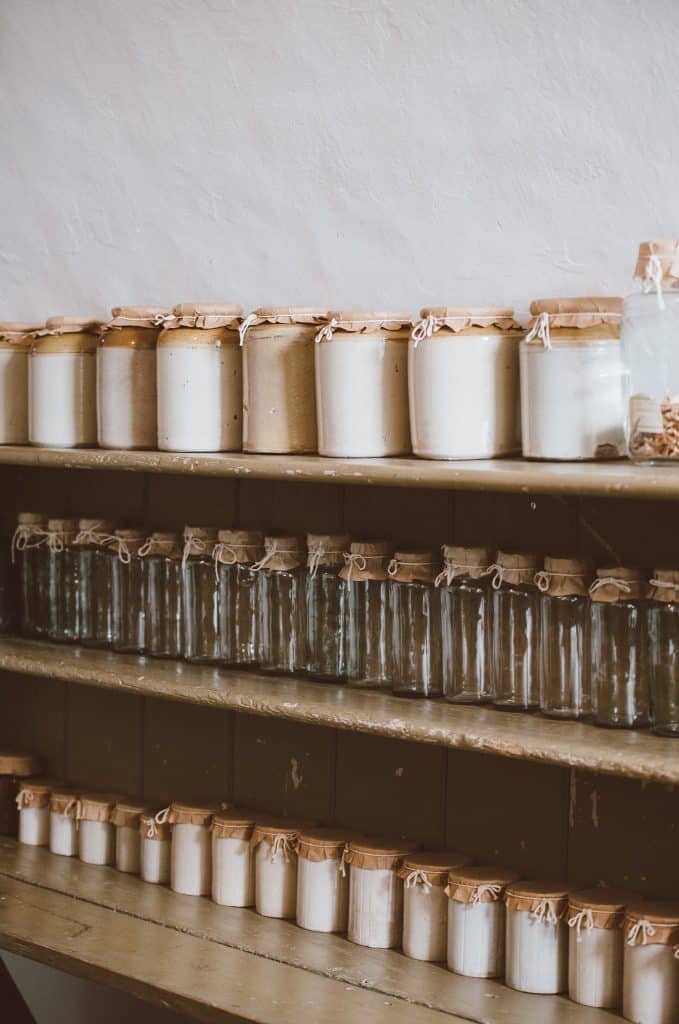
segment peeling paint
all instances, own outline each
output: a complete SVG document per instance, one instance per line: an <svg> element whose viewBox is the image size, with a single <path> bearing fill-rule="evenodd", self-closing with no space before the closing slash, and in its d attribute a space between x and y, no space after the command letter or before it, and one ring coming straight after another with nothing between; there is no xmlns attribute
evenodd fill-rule
<svg viewBox="0 0 679 1024"><path fill-rule="evenodd" d="M290 763L290 776L293 787L295 791L298 791L303 782L303 777L299 770L299 763L295 757L292 757Z"/></svg>
<svg viewBox="0 0 679 1024"><path fill-rule="evenodd" d="M598 792L594 789L590 795L591 807L591 818L594 829L599 829L598 797Z"/></svg>

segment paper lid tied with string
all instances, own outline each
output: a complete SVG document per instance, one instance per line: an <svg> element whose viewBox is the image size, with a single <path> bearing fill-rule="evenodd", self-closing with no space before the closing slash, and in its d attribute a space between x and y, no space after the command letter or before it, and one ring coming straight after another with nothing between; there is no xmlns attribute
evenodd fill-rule
<svg viewBox="0 0 679 1024"><path fill-rule="evenodd" d="M356 582L372 580L383 581L388 579L388 567L394 547L387 541L379 540L368 540L351 542L348 552L345 552L344 559L345 563L339 574L342 579Z"/></svg>
<svg viewBox="0 0 679 1024"><path fill-rule="evenodd" d="M579 934L583 931L590 931L595 928L610 930L619 929L622 925L626 906L630 903L639 903L639 899L629 892L622 890L616 890L604 886L573 891L569 896L567 924Z"/></svg>
<svg viewBox="0 0 679 1024"><path fill-rule="evenodd" d="M114 532L116 525L114 521L98 517L91 517L78 519L78 530L74 542L76 546L104 546L109 544L115 540Z"/></svg>
<svg viewBox="0 0 679 1024"><path fill-rule="evenodd" d="M554 924L563 919L567 912L568 900L572 887L565 883L536 881L519 881L508 884L505 890L504 900L508 910L530 913L538 921L549 924Z"/></svg>
<svg viewBox="0 0 679 1024"><path fill-rule="evenodd" d="M675 947L675 955L679 960L679 901L641 901L637 900L626 907L623 925L624 941L629 946L636 946L657 944Z"/></svg>
<svg viewBox="0 0 679 1024"><path fill-rule="evenodd" d="M348 535L342 534L319 534L309 533L306 538L307 552L307 566L312 577L316 575L321 566L340 567L344 564L344 554L348 550L350 542Z"/></svg>
<svg viewBox="0 0 679 1024"><path fill-rule="evenodd" d="M408 340L412 324L411 314L404 311L330 311L325 324L316 335L316 342L328 342L334 339L340 340L349 336L383 334L397 341Z"/></svg>
<svg viewBox="0 0 679 1024"><path fill-rule="evenodd" d="M420 319L413 327L411 337L417 343L440 334L444 337L448 334L476 336L520 332L521 328L514 318L514 310L510 307L471 307L431 306L420 309Z"/></svg>
<svg viewBox="0 0 679 1024"><path fill-rule="evenodd" d="M212 559L214 547L217 542L217 529L212 527L194 526L186 525L183 530L182 568L186 565L189 558L201 558Z"/></svg>
<svg viewBox="0 0 679 1024"><path fill-rule="evenodd" d="M213 552L217 572L219 564L227 565L251 565L261 560L264 555L264 538L262 532L235 529L219 530L217 540Z"/></svg>
<svg viewBox="0 0 679 1024"><path fill-rule="evenodd" d="M679 239L664 239L641 242L639 246L637 261L635 268L634 277L643 279L646 291L662 285L673 287L679 286Z"/></svg>
<svg viewBox="0 0 679 1024"><path fill-rule="evenodd" d="M679 603L679 570L675 569L657 568L653 572L649 584L649 598L660 603Z"/></svg>
<svg viewBox="0 0 679 1024"><path fill-rule="evenodd" d="M124 306L112 308L112 319L101 327L101 345L106 348L127 348L141 351L155 349L160 332L172 318L172 313L169 307L153 306Z"/></svg>
<svg viewBox="0 0 679 1024"><path fill-rule="evenodd" d="M589 587L589 594L592 601L598 603L606 603L623 602L627 600L641 600L648 596L647 572L642 569L618 566L597 568L594 580Z"/></svg>
<svg viewBox="0 0 679 1024"><path fill-rule="evenodd" d="M495 563L492 568L491 579L493 589L500 589L503 585L516 586L535 586L535 575L540 566L539 556L530 553L498 551Z"/></svg>
<svg viewBox="0 0 679 1024"><path fill-rule="evenodd" d="M562 346L586 345L594 341L614 341L620 338L623 299L619 297L606 297L584 296L573 298L552 298L535 300L530 304L531 320L523 343L527 346L548 348Z"/></svg>
<svg viewBox="0 0 679 1024"><path fill-rule="evenodd" d="M239 331L243 318L243 306L234 303L212 304L182 303L174 306L172 311L173 317L165 326L172 331L179 328L190 328L196 330L207 330L226 329L233 332ZM176 343L176 337L167 336L167 343L171 345Z"/></svg>
<svg viewBox="0 0 679 1024"><path fill-rule="evenodd" d="M549 596L558 597L581 596L587 598L594 574L593 562L589 558L577 556L545 556L543 568L535 574L535 582L541 592Z"/></svg>
<svg viewBox="0 0 679 1024"><path fill-rule="evenodd" d="M433 584L436 576L437 568L435 561L435 557L431 551L412 550L410 551L396 551L388 565L387 572L389 579L393 582L399 582L408 583L417 582Z"/></svg>
<svg viewBox="0 0 679 1024"><path fill-rule="evenodd" d="M480 546L443 545L441 549L443 556L443 570L435 577L435 586L450 585L456 578L465 578L476 580L490 576L495 563L495 554L492 549Z"/></svg>
<svg viewBox="0 0 679 1024"><path fill-rule="evenodd" d="M50 801L52 790L63 784L55 779L36 777L29 777L21 780L16 799L18 809L35 808L45 808L50 806Z"/></svg>
<svg viewBox="0 0 679 1024"><path fill-rule="evenodd" d="M304 565L306 561L306 550L302 542L297 537L290 535L264 537L264 555L260 560L252 565L252 570L269 572L282 571L288 571Z"/></svg>
<svg viewBox="0 0 679 1024"><path fill-rule="evenodd" d="M451 901L463 903L482 903L497 902L502 899L507 886L517 881L519 877L518 873L509 869L493 866L474 866L463 865L450 869L447 885L445 891Z"/></svg>
<svg viewBox="0 0 679 1024"><path fill-rule="evenodd" d="M404 881L406 888L418 886L431 887L445 887L448 881L449 873L455 869L471 863L472 858L465 854L452 851L420 851L406 855L403 860L397 872L398 876Z"/></svg>

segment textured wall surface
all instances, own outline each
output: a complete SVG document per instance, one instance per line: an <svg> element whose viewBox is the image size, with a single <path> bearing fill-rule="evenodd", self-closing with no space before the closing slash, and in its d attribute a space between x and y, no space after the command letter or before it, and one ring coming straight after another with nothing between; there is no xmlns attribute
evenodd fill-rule
<svg viewBox="0 0 679 1024"><path fill-rule="evenodd" d="M676 87L679 7L675 0L500 0L101 0L3 0L0 10L0 120L3 136L0 316L35 318L62 312L101 312L117 302L235 301L414 307L423 302L513 302L521 309L536 295L628 291L638 240L679 232L675 171L679 163L679 91Z"/></svg>

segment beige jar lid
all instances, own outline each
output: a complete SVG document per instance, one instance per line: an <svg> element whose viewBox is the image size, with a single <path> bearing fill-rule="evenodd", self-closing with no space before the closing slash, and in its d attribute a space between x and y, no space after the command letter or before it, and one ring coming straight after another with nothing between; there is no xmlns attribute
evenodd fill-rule
<svg viewBox="0 0 679 1024"><path fill-rule="evenodd" d="M344 559L345 563L339 574L341 578L350 581L384 580L388 579L387 571L393 547L388 541L378 540L352 541L348 550L345 554Z"/></svg>
<svg viewBox="0 0 679 1024"><path fill-rule="evenodd" d="M46 526L49 517L45 513L29 512L20 512L17 516L17 524L21 526Z"/></svg>
<svg viewBox="0 0 679 1024"><path fill-rule="evenodd" d="M242 564L252 564L260 560L264 554L264 537L260 531L230 530L218 530L218 540L214 550L215 561L225 565Z"/></svg>
<svg viewBox="0 0 679 1024"><path fill-rule="evenodd" d="M32 348L32 356L60 353L91 354L96 353L98 338L104 324L98 320L89 320L77 317L62 316L49 318L44 327L34 333L35 341Z"/></svg>
<svg viewBox="0 0 679 1024"><path fill-rule="evenodd" d="M396 340L404 340L401 336L402 332L408 332L405 336L407 341L412 324L412 316L409 312L399 311L381 311L329 311L326 325L317 335L317 340L330 340L334 332L368 334L388 332L393 333L398 332L399 336Z"/></svg>
<svg viewBox="0 0 679 1024"><path fill-rule="evenodd" d="M182 554L182 548L180 535L176 532L162 531L154 531L141 546L138 551L139 557L158 556L173 558L181 558Z"/></svg>
<svg viewBox="0 0 679 1024"><path fill-rule="evenodd" d="M554 923L562 918L567 911L568 900L571 889L566 883L534 881L519 881L510 883L505 889L505 901L507 908L513 911L529 912L534 916L548 923Z"/></svg>
<svg viewBox="0 0 679 1024"><path fill-rule="evenodd" d="M436 575L435 562L435 557L432 552L419 550L415 551L396 551L388 564L387 573L392 582L421 582L433 584Z"/></svg>
<svg viewBox="0 0 679 1024"><path fill-rule="evenodd" d="M406 856L398 870L399 877L404 880L407 888L418 885L444 887L448 881L449 872L457 868L471 863L472 858L465 854L452 851L426 851Z"/></svg>
<svg viewBox="0 0 679 1024"><path fill-rule="evenodd" d="M568 912L568 925L579 930L589 930L593 928L616 929L622 926L625 907L630 901L639 902L629 892L602 887L573 891L569 894Z"/></svg>
<svg viewBox="0 0 679 1024"><path fill-rule="evenodd" d="M652 577L649 581L650 585L649 596L653 600L664 603L672 603L679 602L679 570L671 569L656 568L653 572Z"/></svg>
<svg viewBox="0 0 679 1024"><path fill-rule="evenodd" d="M121 800L114 806L110 819L111 823L117 827L139 828L141 814L150 814L151 808L145 803L140 801L128 800Z"/></svg>
<svg viewBox="0 0 679 1024"><path fill-rule="evenodd" d="M253 312L252 326L265 323L279 325L293 324L304 325L318 325L323 323L329 316L327 307L313 306L278 306L260 307Z"/></svg>
<svg viewBox="0 0 679 1024"><path fill-rule="evenodd" d="M20 783L16 800L19 809L28 808L47 808L50 804L50 797L52 790L60 785L59 781L55 779L36 777L30 777L25 779Z"/></svg>
<svg viewBox="0 0 679 1024"><path fill-rule="evenodd" d="M66 785L58 785L53 788L50 795L50 808L52 812L60 814L65 814L75 819L77 814L77 803L79 795L79 790L74 787Z"/></svg>
<svg viewBox="0 0 679 1024"><path fill-rule="evenodd" d="M77 545L85 545L89 544L98 545L108 544L112 539L114 535L115 523L111 520L99 518L82 518L78 520L78 531L74 543Z"/></svg>
<svg viewBox="0 0 679 1024"><path fill-rule="evenodd" d="M639 600L648 596L647 573L643 569L616 566L612 567L597 568L594 580L590 586L589 593L592 601L604 603L623 602L627 600Z"/></svg>
<svg viewBox="0 0 679 1024"><path fill-rule="evenodd" d="M217 541L217 529L212 527L199 527L186 525L183 530L183 548L182 559L184 564L189 557L212 556L214 547Z"/></svg>
<svg viewBox="0 0 679 1024"><path fill-rule="evenodd" d="M320 862L330 860L338 860L343 861L349 845L352 840L356 839L356 833L333 826L323 827L307 828L300 833L298 845L298 853L301 858L314 862Z"/></svg>
<svg viewBox="0 0 679 1024"><path fill-rule="evenodd" d="M211 825L212 834L216 838L226 838L250 840L257 820L257 812L241 808L233 808L214 815Z"/></svg>
<svg viewBox="0 0 679 1024"><path fill-rule="evenodd" d="M208 806L201 804L178 802L172 802L168 808L156 815L156 821L160 824L167 820L171 825L182 824L188 824L206 826L210 824L212 818L220 809L216 806Z"/></svg>
<svg viewBox="0 0 679 1024"><path fill-rule="evenodd" d="M78 520L69 518L49 518L47 524L47 545L50 549L57 550L61 550L64 546L68 546L74 544L78 531Z"/></svg>
<svg viewBox="0 0 679 1024"><path fill-rule="evenodd" d="M491 548L475 546L443 545L441 549L444 561L443 569L435 579L435 586L450 585L455 578L462 577L477 579L489 575L494 565L494 552Z"/></svg>
<svg viewBox="0 0 679 1024"><path fill-rule="evenodd" d="M139 830L141 838L158 841L169 841L171 837L171 825L166 821L159 823L156 819L156 814L152 812L147 813L142 813L139 818Z"/></svg>
<svg viewBox="0 0 679 1024"><path fill-rule="evenodd" d="M306 560L306 551L303 544L297 537L290 535L283 535L279 536L264 536L264 556L252 566L256 571L263 570L269 572L290 570L305 564Z"/></svg>
<svg viewBox="0 0 679 1024"><path fill-rule="evenodd" d="M459 334L483 335L489 333L499 333L521 331L520 325L514 320L514 310L510 307L459 307L439 306L437 307L425 307L420 310L420 320L413 327L412 336L415 341L423 340L441 331Z"/></svg>
<svg viewBox="0 0 679 1024"><path fill-rule="evenodd" d="M123 562L128 562L131 556L137 556L141 547L146 543L147 535L143 529L139 528L119 528L114 530L114 539L109 546L111 550L117 553L120 558Z"/></svg>
<svg viewBox="0 0 679 1024"><path fill-rule="evenodd" d="M450 870L446 891L446 895L455 902L468 903L479 903L496 902L502 899L507 886L518 881L519 876L517 872L500 867L492 866L463 866Z"/></svg>
<svg viewBox="0 0 679 1024"><path fill-rule="evenodd" d="M679 239L665 239L642 242L639 246L637 261L634 274L635 277L644 279L650 283L655 279L671 287L676 286L679 281Z"/></svg>
<svg viewBox="0 0 679 1024"><path fill-rule="evenodd" d="M351 841L345 858L346 862L357 868L362 868L370 870L397 870L406 856L413 853L417 848L417 844L397 839L362 838Z"/></svg>
<svg viewBox="0 0 679 1024"><path fill-rule="evenodd" d="M622 315L622 297L593 297L585 296L574 298L555 298L534 300L530 305L531 319L525 339L527 345L550 348L552 344L569 346L587 344L592 340L615 340L619 338Z"/></svg>
<svg viewBox="0 0 679 1024"><path fill-rule="evenodd" d="M23 550L33 538L40 537L40 541L34 543L30 546L38 546L46 541L47 524L48 520L47 516L41 513L22 512L17 515L17 524L12 537L12 550Z"/></svg>
<svg viewBox="0 0 679 1024"><path fill-rule="evenodd" d="M124 799L121 795L108 793L91 793L81 793L77 803L76 816L78 820L84 820L104 822L109 822L113 810L116 804Z"/></svg>
<svg viewBox="0 0 679 1024"><path fill-rule="evenodd" d="M250 843L253 850L264 841L276 849L279 848L284 854L296 852L298 840L302 830L309 824L299 820L293 820L282 817L273 817L260 816L252 832Z"/></svg>
<svg viewBox="0 0 679 1024"><path fill-rule="evenodd" d="M505 583L512 585L534 585L535 572L540 568L540 560L536 554L498 551L492 574L492 585L494 589L499 589Z"/></svg>
<svg viewBox="0 0 679 1024"><path fill-rule="evenodd" d="M122 307L115 307L111 309L112 319L104 326L107 331L113 328L123 329L129 327L140 328L150 330L157 330L163 327L167 321L172 320L173 312L169 307L157 306L126 306Z"/></svg>
<svg viewBox="0 0 679 1024"><path fill-rule="evenodd" d="M37 331L42 330L43 324L31 324L19 322L2 321L0 324L0 348L29 351L33 342L33 337Z"/></svg>
<svg viewBox="0 0 679 1024"><path fill-rule="evenodd" d="M590 558L575 556L545 556L543 569L535 573L535 582L541 592L551 596L587 596L594 576L594 565Z"/></svg>
<svg viewBox="0 0 679 1024"><path fill-rule="evenodd" d="M164 326L170 331L181 328L211 331L222 329L234 331L239 331L243 318L243 307L238 304L215 304L181 303L173 307L172 316ZM178 341L176 336L168 335L163 338L163 344L175 345ZM205 344L214 344L214 338L205 338ZM192 338L190 344L200 343L200 339Z"/></svg>
<svg viewBox="0 0 679 1024"><path fill-rule="evenodd" d="M317 534L309 533L306 538L307 554L307 565L313 575L321 565L340 566L344 564L344 555L348 548L350 543L348 535L342 534Z"/></svg>
<svg viewBox="0 0 679 1024"><path fill-rule="evenodd" d="M679 945L679 901L637 901L626 907L623 927L626 944L631 946L655 944L674 946Z"/></svg>

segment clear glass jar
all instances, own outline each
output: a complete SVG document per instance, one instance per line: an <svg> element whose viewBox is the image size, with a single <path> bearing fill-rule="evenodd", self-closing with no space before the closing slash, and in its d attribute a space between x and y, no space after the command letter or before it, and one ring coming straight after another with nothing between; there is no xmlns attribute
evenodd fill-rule
<svg viewBox="0 0 679 1024"><path fill-rule="evenodd" d="M436 697L442 694L441 673L441 618L439 593L434 584L435 575L433 555L429 552L416 551L406 552L396 552L388 567L389 582L389 611L392 636L391 643L391 668L392 690L396 695L405 696Z"/></svg>
<svg viewBox="0 0 679 1024"><path fill-rule="evenodd" d="M592 581L593 567L587 558L564 558L547 556L543 570L536 574L536 583L543 596L540 602L540 709L544 715L561 718L584 718L591 714L590 668L588 646L589 633L587 626L590 610L588 589Z"/></svg>
<svg viewBox="0 0 679 1024"><path fill-rule="evenodd" d="M78 641L88 646L111 646L113 634L113 596L112 565L108 546L115 538L113 534L114 523L101 519L80 519L78 523L78 533L75 540L77 569L77 585L76 606Z"/></svg>
<svg viewBox="0 0 679 1024"><path fill-rule="evenodd" d="M253 568L259 573L259 664L264 671L280 673L292 673L304 671L306 666L305 615L305 599L306 553L296 536L265 537L265 555Z"/></svg>
<svg viewBox="0 0 679 1024"><path fill-rule="evenodd" d="M257 531L231 530L220 530L214 552L214 564L219 580L219 607L220 661L228 665L237 665L243 667L253 667L258 664L260 655L259 642L259 601L260 583L258 571L253 567L264 556L263 535Z"/></svg>
<svg viewBox="0 0 679 1024"><path fill-rule="evenodd" d="M146 652L152 656L170 658L181 658L183 651L183 632L184 628L182 594L182 550L179 534L158 531L152 533L139 552L142 559L146 616L146 635L145 642Z"/></svg>
<svg viewBox="0 0 679 1024"><path fill-rule="evenodd" d="M344 562L344 552L348 551L349 539L346 535L332 535L308 534L307 539L306 611L307 633L307 671L315 680L342 681L346 679L346 641L348 606L348 585L340 575L340 569Z"/></svg>
<svg viewBox="0 0 679 1024"><path fill-rule="evenodd" d="M20 599L20 631L23 636L46 637L49 627L49 551L47 547L47 517L39 513L19 513L12 541L12 561L18 563Z"/></svg>
<svg viewBox="0 0 679 1024"><path fill-rule="evenodd" d="M618 1009L621 1003L623 963L623 942L622 927L624 908L631 894L601 887L572 893L569 899L567 922L569 927L569 976L568 993L571 1000L580 1004L600 1008Z"/></svg>
<svg viewBox="0 0 679 1024"><path fill-rule="evenodd" d="M679 439L676 428L679 416L679 289L679 239L641 242L634 276L641 281L641 290L624 300L621 340L623 357L627 373L628 414L627 421L628 456L637 462L655 464L679 459Z"/></svg>
<svg viewBox="0 0 679 1024"><path fill-rule="evenodd" d="M184 545L182 558L184 626L184 656L188 661L201 662L218 662L220 657L219 607L219 582L213 555L215 545L217 541L217 530L211 528L186 526L183 533Z"/></svg>
<svg viewBox="0 0 679 1024"><path fill-rule="evenodd" d="M145 579L143 561L139 554L139 550L146 542L145 532L138 529L118 529L114 531L115 539L109 547L109 556L111 560L113 592L113 646L115 650L142 654L146 648L146 618Z"/></svg>
<svg viewBox="0 0 679 1024"><path fill-rule="evenodd" d="M510 553L500 551L498 555L492 578L493 597L492 610L492 672L493 704L499 708L524 711L534 709L539 705L538 638L539 593L533 579L540 563L535 555Z"/></svg>
<svg viewBox="0 0 679 1024"><path fill-rule="evenodd" d="M648 638L648 665L652 715L652 730L658 734L668 736L679 736L679 572L675 570L656 569L651 580L650 599L646 606L646 630Z"/></svg>
<svg viewBox="0 0 679 1024"><path fill-rule="evenodd" d="M590 588L591 601L589 627L589 641L593 711L594 720L597 725L626 728L641 727L649 725L649 698L646 668L647 656L647 639L645 634L646 612L644 601L647 591L645 575L640 570L618 567L597 569L595 581Z"/></svg>
<svg viewBox="0 0 679 1024"><path fill-rule="evenodd" d="M47 547L49 554L49 604L50 612L48 636L53 641L76 642L79 637L79 571L78 550L75 544L78 528L78 519L49 519L47 526Z"/></svg>
<svg viewBox="0 0 679 1024"><path fill-rule="evenodd" d="M442 643L442 687L444 698L454 703L480 703L489 701L492 696L490 671L491 659L491 622L490 617L491 595L490 573L494 555L488 548L443 545L444 567L434 583L440 588Z"/></svg>
<svg viewBox="0 0 679 1024"><path fill-rule="evenodd" d="M637 1024L675 1024L679 1018L679 946L677 942L679 935L679 903L673 901L661 902L637 902L627 907L623 926L624 944L622 1014L624 1018Z"/></svg>
<svg viewBox="0 0 679 1024"><path fill-rule="evenodd" d="M346 663L349 685L353 687L387 689L391 688L391 631L389 627L388 601L389 585L387 570L392 549L388 542L378 541L352 542L340 576L349 583Z"/></svg>

